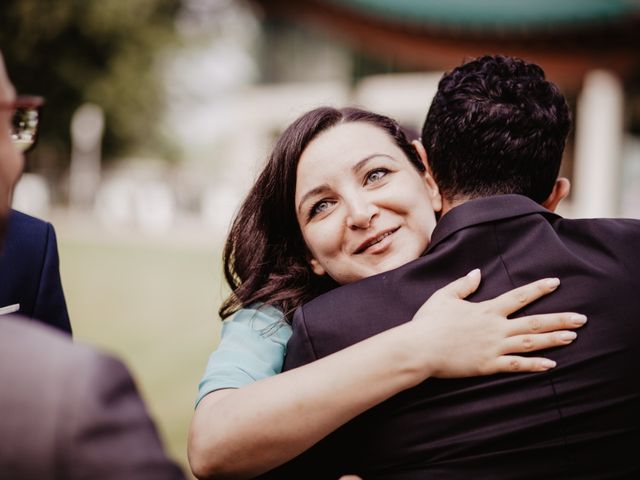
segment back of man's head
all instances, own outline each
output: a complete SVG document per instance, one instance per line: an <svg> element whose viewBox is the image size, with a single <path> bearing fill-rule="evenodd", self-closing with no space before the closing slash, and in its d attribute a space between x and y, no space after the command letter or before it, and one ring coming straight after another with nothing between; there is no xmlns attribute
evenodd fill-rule
<svg viewBox="0 0 640 480"><path fill-rule="evenodd" d="M565 99L554 84L546 80L543 70L538 66L519 59L501 56L485 56L456 68L442 78L426 118L422 133L422 137L431 171L445 199L455 201L501 194L522 194L541 204L551 192L558 174L566 139L571 123L570 114Z"/></svg>

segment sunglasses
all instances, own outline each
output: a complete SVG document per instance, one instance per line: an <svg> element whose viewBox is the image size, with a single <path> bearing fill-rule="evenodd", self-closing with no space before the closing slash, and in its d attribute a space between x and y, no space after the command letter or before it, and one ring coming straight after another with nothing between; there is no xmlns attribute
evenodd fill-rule
<svg viewBox="0 0 640 480"><path fill-rule="evenodd" d="M22 95L16 97L12 103L0 104L0 110L12 110L11 129L11 135L12 141L21 152L25 153L34 147L37 139L40 114L40 110L44 103L44 98L39 96L32 96Z"/></svg>

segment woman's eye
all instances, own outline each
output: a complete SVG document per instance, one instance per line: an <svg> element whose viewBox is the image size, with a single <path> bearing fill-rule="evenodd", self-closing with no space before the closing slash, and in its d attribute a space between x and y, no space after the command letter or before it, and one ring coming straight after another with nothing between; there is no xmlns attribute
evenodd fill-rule
<svg viewBox="0 0 640 480"><path fill-rule="evenodd" d="M323 212L329 208L331 204L330 202L326 200L322 200L313 205L310 211L309 218L313 218L314 216Z"/></svg>
<svg viewBox="0 0 640 480"><path fill-rule="evenodd" d="M380 168L382 169L377 169L373 170L367 174L365 183L367 184L370 183L379 181L379 180L385 176L386 176L389 171L386 169L384 169Z"/></svg>

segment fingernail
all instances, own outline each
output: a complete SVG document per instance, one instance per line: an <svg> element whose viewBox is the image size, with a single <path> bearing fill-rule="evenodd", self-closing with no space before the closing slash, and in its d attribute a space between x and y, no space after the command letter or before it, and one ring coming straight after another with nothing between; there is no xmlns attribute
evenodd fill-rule
<svg viewBox="0 0 640 480"><path fill-rule="evenodd" d="M560 284L560 280L557 278L550 278L545 281L546 286L549 288L555 288Z"/></svg>
<svg viewBox="0 0 640 480"><path fill-rule="evenodd" d="M477 268L471 271L467 274L467 277L471 278L475 278L479 276L480 274L480 269Z"/></svg>
<svg viewBox="0 0 640 480"><path fill-rule="evenodd" d="M547 359L543 359L541 362L542 367L548 369L553 368L556 366L556 362L552 360Z"/></svg>
<svg viewBox="0 0 640 480"><path fill-rule="evenodd" d="M561 340L569 342L569 341L573 341L577 336L578 335L574 332L570 331L565 331L567 332L560 332L559 336Z"/></svg>
<svg viewBox="0 0 640 480"><path fill-rule="evenodd" d="M576 326L580 326L584 325L587 321L587 317L584 315L578 314L574 314L576 315L571 316L570 321L571 319L572 324Z"/></svg>

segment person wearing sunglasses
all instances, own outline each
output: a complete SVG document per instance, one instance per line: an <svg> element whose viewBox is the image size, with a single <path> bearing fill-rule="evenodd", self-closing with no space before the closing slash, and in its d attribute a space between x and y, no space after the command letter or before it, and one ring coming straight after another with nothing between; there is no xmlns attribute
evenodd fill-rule
<svg viewBox="0 0 640 480"><path fill-rule="evenodd" d="M5 228L4 246L0 252L0 315L18 313L24 317L39 321L54 327L70 335L72 331L59 271L59 259L55 231L50 223L15 210L10 210ZM5 100L0 106L4 116L10 116L10 131L12 147L23 154L32 149L37 141L40 111L45 99L35 96L14 96L12 101ZM22 169L22 161L12 164L10 174L13 181L18 178Z"/></svg>

